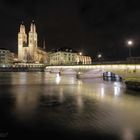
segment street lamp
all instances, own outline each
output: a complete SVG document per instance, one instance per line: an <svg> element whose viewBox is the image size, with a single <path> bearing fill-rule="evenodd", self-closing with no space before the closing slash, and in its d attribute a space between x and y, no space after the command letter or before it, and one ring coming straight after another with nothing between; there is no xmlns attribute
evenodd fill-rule
<svg viewBox="0 0 140 140"><path fill-rule="evenodd" d="M97 59L98 61L102 61L103 60L103 56L102 53L98 53L97 55Z"/></svg>
<svg viewBox="0 0 140 140"><path fill-rule="evenodd" d="M82 52L79 52L79 55L82 55Z"/></svg>
<svg viewBox="0 0 140 140"><path fill-rule="evenodd" d="M132 40L128 40L127 43L127 44L129 48L129 57L132 57L131 52L131 48L133 44L134 44Z"/></svg>
<svg viewBox="0 0 140 140"><path fill-rule="evenodd" d="M98 59L102 58L102 54L98 54L97 58L98 56Z"/></svg>

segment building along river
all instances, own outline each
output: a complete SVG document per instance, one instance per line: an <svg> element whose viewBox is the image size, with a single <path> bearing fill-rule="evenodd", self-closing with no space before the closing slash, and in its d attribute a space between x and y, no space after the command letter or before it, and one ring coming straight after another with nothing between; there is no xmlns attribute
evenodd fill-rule
<svg viewBox="0 0 140 140"><path fill-rule="evenodd" d="M140 139L140 95L134 93L137 92L126 89L125 82L105 81L101 78L89 79L78 79L74 76L66 76L52 75L49 78L45 72L1 72L0 75L0 137L19 138L42 138L49 138L48 137L60 139L67 138L93 139L94 138L100 140L100 139L127 140L135 140Z"/></svg>

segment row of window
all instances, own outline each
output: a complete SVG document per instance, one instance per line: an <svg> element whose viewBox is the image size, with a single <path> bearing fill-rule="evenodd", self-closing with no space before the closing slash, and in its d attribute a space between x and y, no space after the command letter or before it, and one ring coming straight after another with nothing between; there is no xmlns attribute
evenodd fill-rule
<svg viewBox="0 0 140 140"><path fill-rule="evenodd" d="M71 53L55 53L55 55L64 55L62 54L67 55L75 55Z"/></svg>
<svg viewBox="0 0 140 140"><path fill-rule="evenodd" d="M4 53L9 53L9 51L3 50L2 51L1 49L0 54L4 54L2 53L6 54Z"/></svg>
<svg viewBox="0 0 140 140"><path fill-rule="evenodd" d="M59 57L55 57L51 59L53 59L53 61L73 61L76 60L72 57L66 57L68 58L64 57L66 58Z"/></svg>

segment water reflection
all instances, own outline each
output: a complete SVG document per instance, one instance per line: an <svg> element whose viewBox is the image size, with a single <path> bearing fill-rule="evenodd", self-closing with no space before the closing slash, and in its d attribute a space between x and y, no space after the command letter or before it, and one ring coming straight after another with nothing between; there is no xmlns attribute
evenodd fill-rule
<svg viewBox="0 0 140 140"><path fill-rule="evenodd" d="M101 97L104 97L105 95L104 87L102 85L101 87Z"/></svg>
<svg viewBox="0 0 140 140"><path fill-rule="evenodd" d="M64 88L60 87L59 98L60 103L63 103L64 99L64 94L63 89Z"/></svg>
<svg viewBox="0 0 140 140"><path fill-rule="evenodd" d="M61 79L60 75L58 73L56 76L56 84L59 84Z"/></svg>
<svg viewBox="0 0 140 140"><path fill-rule="evenodd" d="M29 87L25 85L19 85L21 86L17 86L11 90L12 92L12 96L16 97L15 98L15 109L14 107L13 111L18 119L20 119L24 120L26 117L26 119L31 118L34 112L38 105L39 100L39 96L41 95L37 94L39 91L39 89L34 86L31 86Z"/></svg>
<svg viewBox="0 0 140 140"><path fill-rule="evenodd" d="M122 139L123 140L135 140L136 139L133 132L130 128L126 128L123 130Z"/></svg>
<svg viewBox="0 0 140 140"><path fill-rule="evenodd" d="M28 72L30 73L24 72L18 72L15 74L16 73L11 73L12 82L10 83L13 85L23 85L36 84L40 84L44 81L43 80L44 75L42 78L42 73L40 72L37 73L33 72Z"/></svg>
<svg viewBox="0 0 140 140"><path fill-rule="evenodd" d="M8 130L9 131L14 133L13 130L22 131L25 127L28 131L37 132L41 135L47 131L57 132L58 130L63 132L64 130L70 133L81 132L83 135L86 131L92 135L99 133L102 135L111 135L116 136L123 140L132 140L136 138L140 133L140 127L139 123L140 113L139 109L140 105L140 96L128 95L123 82L104 81L101 79L90 79L80 80L75 77L71 76L66 76L52 75L49 77L44 73L9 73L1 75L1 83L2 83L0 87L2 92L0 92L0 106L3 106L0 111L1 116L0 117L5 119L4 122L12 118L11 123L7 124ZM11 101L9 106L4 107L2 102L7 102ZM8 116L5 114L9 114Z"/></svg>

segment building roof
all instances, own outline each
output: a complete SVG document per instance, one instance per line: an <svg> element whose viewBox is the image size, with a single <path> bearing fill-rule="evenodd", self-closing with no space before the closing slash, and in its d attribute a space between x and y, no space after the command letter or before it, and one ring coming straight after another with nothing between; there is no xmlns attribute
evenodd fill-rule
<svg viewBox="0 0 140 140"><path fill-rule="evenodd" d="M52 48L51 52L61 52L59 51L64 52L69 52L76 53L78 52L72 49L73 48L64 47L63 48L53 49Z"/></svg>
<svg viewBox="0 0 140 140"><path fill-rule="evenodd" d="M4 48L0 48L0 50L8 50ZM9 51L9 50L8 51Z"/></svg>

